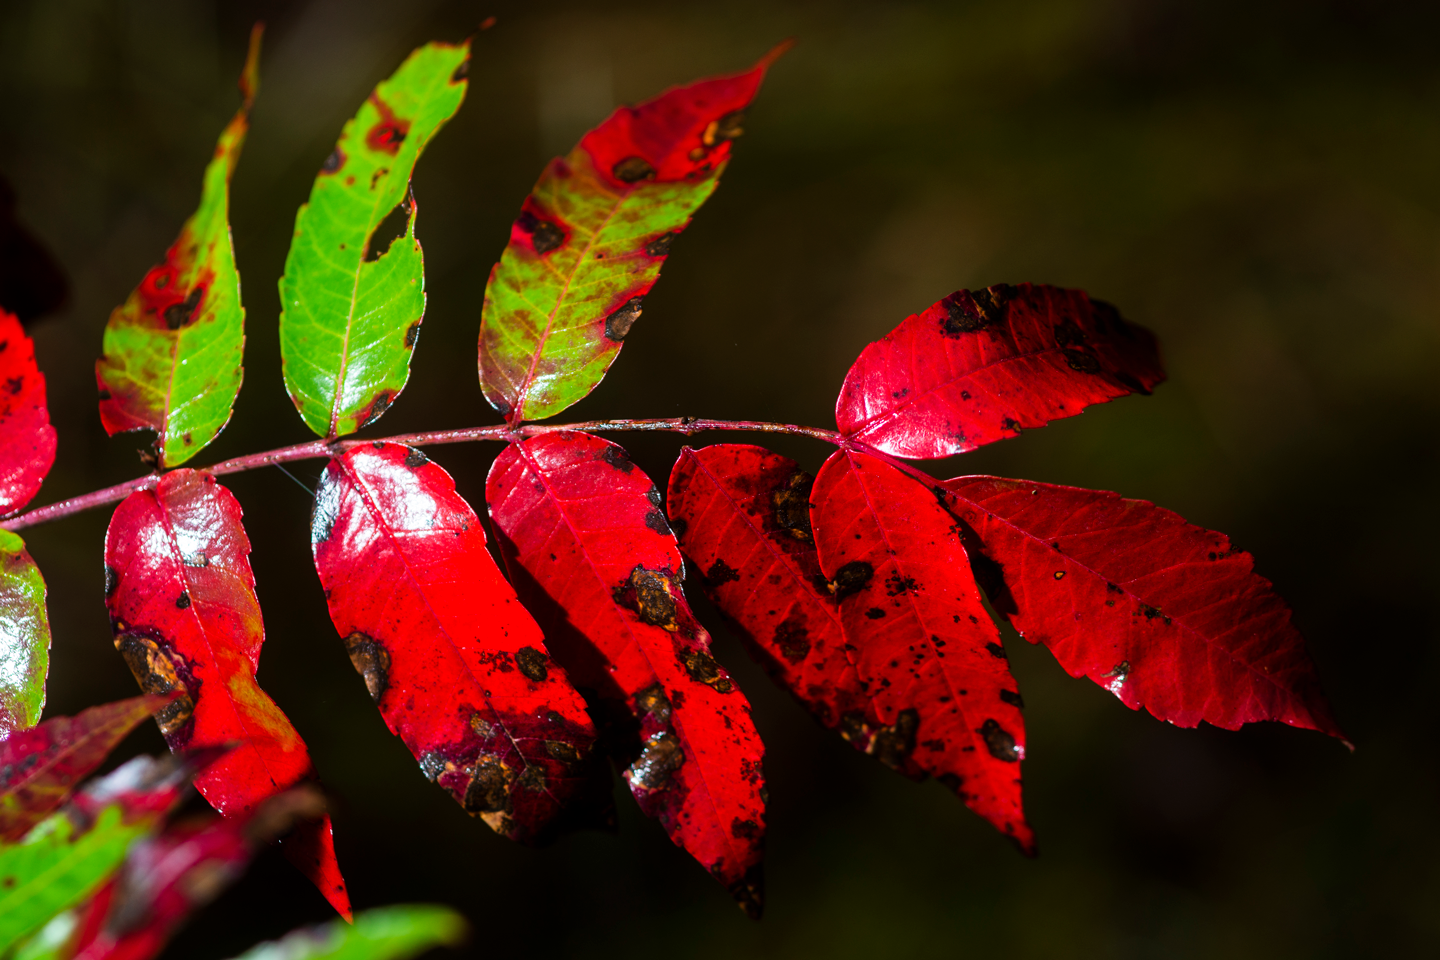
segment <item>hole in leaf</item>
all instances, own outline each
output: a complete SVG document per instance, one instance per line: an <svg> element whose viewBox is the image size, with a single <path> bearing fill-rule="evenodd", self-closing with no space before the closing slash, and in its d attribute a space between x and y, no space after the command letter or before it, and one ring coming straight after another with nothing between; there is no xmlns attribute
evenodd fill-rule
<svg viewBox="0 0 1440 960"><path fill-rule="evenodd" d="M365 262L374 262L386 253L394 242L405 235L409 221L411 205L408 200L401 203L391 210L375 229L367 246L367 251L364 258Z"/></svg>

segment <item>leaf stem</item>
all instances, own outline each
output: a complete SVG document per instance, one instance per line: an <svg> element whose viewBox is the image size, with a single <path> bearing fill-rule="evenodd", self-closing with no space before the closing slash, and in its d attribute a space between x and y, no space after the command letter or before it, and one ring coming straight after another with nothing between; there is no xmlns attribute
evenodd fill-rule
<svg viewBox="0 0 1440 960"><path fill-rule="evenodd" d="M762 432L808 437L841 446L847 445L845 438L835 431L798 425L753 421L735 421L679 417L655 419L614 419L565 424L527 424L513 428L503 425L433 431L372 439L351 438L329 442L317 440L229 459L200 470L216 476L238 473L296 460L330 458L363 443L396 442L418 447L437 444L484 441L508 442L526 437L562 431L605 432L638 431L678 432L687 436L706 431ZM14 531L65 517L121 500L136 491L152 488L159 481L160 473L153 473L123 483L37 508L0 522L0 527Z"/></svg>

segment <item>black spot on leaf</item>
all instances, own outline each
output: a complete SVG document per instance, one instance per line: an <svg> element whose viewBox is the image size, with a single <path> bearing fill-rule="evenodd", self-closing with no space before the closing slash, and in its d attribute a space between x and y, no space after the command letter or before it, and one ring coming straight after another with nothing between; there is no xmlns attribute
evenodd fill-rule
<svg viewBox="0 0 1440 960"><path fill-rule="evenodd" d="M867 587L874 575L874 567L866 561L856 560L844 564L837 572L831 589L837 601L854 594Z"/></svg>
<svg viewBox="0 0 1440 960"><path fill-rule="evenodd" d="M404 459L404 465L412 469L418 469L431 461L421 449L411 448Z"/></svg>
<svg viewBox="0 0 1440 960"><path fill-rule="evenodd" d="M615 342L623 342L641 313L643 297L632 297L608 316L605 322L605 336Z"/></svg>
<svg viewBox="0 0 1440 960"><path fill-rule="evenodd" d="M997 759L1006 762L1017 762L1020 758L1017 750L1014 736L1007 731L994 719L987 719L977 731L985 743L990 754Z"/></svg>
<svg viewBox="0 0 1440 960"><path fill-rule="evenodd" d="M739 581L740 577L739 573L722 559L718 559L705 571L704 578L707 586L714 588L729 582Z"/></svg>
<svg viewBox="0 0 1440 960"><path fill-rule="evenodd" d="M521 673L529 679L536 682L544 682L548 676L548 656L531 646L524 646L514 655Z"/></svg>
<svg viewBox="0 0 1440 960"><path fill-rule="evenodd" d="M194 316L204 294L204 287L196 285L182 302L172 304L163 310L162 316L167 328L172 331L180 330L194 320Z"/></svg>
<svg viewBox="0 0 1440 960"><path fill-rule="evenodd" d="M649 162L639 156L631 156L616 163L612 169L613 176L622 182L630 184L643 180L653 178L657 173Z"/></svg>

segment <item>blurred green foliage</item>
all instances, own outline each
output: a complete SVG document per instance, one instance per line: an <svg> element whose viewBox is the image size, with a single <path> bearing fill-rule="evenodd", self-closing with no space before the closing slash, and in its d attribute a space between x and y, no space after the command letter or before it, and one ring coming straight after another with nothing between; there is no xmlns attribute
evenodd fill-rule
<svg viewBox="0 0 1440 960"><path fill-rule="evenodd" d="M408 390L371 434L496 422L475 384L474 348L485 278L544 159L567 148L611 108L705 74L741 69L784 35L800 39L767 80L721 189L681 240L610 378L571 415L750 417L827 425L843 371L864 344L957 287L1029 280L1084 288L1160 334L1172 378L1152 399L1130 398L936 467L937 474L992 473L1119 490L1233 535L1290 601L1356 752L1289 728L1179 731L1132 712L1012 635L1009 644L1028 707L1027 805L1043 852L1029 862L935 784L913 785L849 750L771 686L702 604L765 736L771 797L768 917L754 925L622 795L620 835L582 834L538 852L508 845L425 782L371 705L327 619L306 543L309 496L276 470L227 480L245 507L269 634L259 678L303 733L336 804L337 845L357 906L420 898L452 903L472 919L474 956L859 957L1333 957L1425 954L1440 947L1440 787L1434 703L1440 328L1440 7L1380 0L990 0L986 2L552 3L340 0L302 2L11 0L0 12L0 93L8 111L0 167L18 189L21 216L67 265L74 287L67 310L32 327L61 442L42 503L138 475L137 438L106 439L97 420L92 370L106 316L162 252L195 202L214 137L236 104L234 85L252 20L270 24L253 129L234 182L233 226L248 316L247 373L234 420L207 455L216 459L307 438L280 384L276 290L295 213L346 116L418 43L463 37L492 12L500 23L477 39L469 101L427 153L415 180L430 302ZM104 510L35 530L26 540L51 585L51 709L60 714L133 693L133 681L111 646L100 595ZM219 958L326 914L322 900L274 854L172 944L168 957ZM477 504L493 446L432 451ZM654 478L665 477L679 443L672 436L619 437ZM823 448L778 440L772 447L817 467ZM162 749L149 726L134 747Z"/></svg>

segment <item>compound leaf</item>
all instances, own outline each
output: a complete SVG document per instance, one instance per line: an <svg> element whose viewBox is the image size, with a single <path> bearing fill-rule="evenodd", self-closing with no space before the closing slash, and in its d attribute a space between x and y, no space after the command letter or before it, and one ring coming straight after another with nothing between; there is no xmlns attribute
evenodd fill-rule
<svg viewBox="0 0 1440 960"><path fill-rule="evenodd" d="M600 711L613 720L615 737L624 740L625 777L643 812L659 819L672 840L709 870L753 917L761 912L761 846L764 830L763 749L744 695L709 652L710 637L691 614L680 587L684 574L680 553L662 511L659 491L617 445L584 433L556 432L511 444L497 457L487 481L487 498L506 558L523 598L545 628L557 659Z"/></svg>
<svg viewBox="0 0 1440 960"><path fill-rule="evenodd" d="M342 131L340 139L315 180L308 202L300 207L280 289L280 338L286 388L306 424L322 437L347 435L381 416L404 387L425 304L422 249L415 235L416 204L409 194L410 176L426 145L459 108L466 92L470 50L469 41L459 44L430 43L414 51L391 77L380 83ZM397 206L406 217L402 236L377 238L376 231Z"/></svg>
<svg viewBox="0 0 1440 960"><path fill-rule="evenodd" d="M984 555L1000 566L994 584L985 583L993 603L1029 642L1044 644L1072 676L1086 676L1112 692L1132 709L1145 708L1157 718L1191 728L1202 720L1230 730L1257 720L1275 720L1341 737L1289 609L1267 581L1254 573L1252 555L1236 549L1225 535L1191 525L1175 514L1144 501L1124 499L1113 493L975 475L944 482L954 513L968 525Z"/></svg>
<svg viewBox="0 0 1440 960"><path fill-rule="evenodd" d="M479 376L486 399L513 423L552 416L586 396L604 376L637 318L674 240L713 191L730 156L731 142L742 133L743 112L753 99L769 66L789 46L785 43L771 51L750 71L675 88L637 107L622 107L584 137L568 156L551 161L523 206L500 262L493 269L485 292L479 346Z"/></svg>
<svg viewBox="0 0 1440 960"><path fill-rule="evenodd" d="M909 317L883 339L867 346L848 372L835 409L840 432L895 456L928 459L964 452L1054 420L1080 413L1084 407L1134 392L1148 393L1165 378L1153 334L1123 320L1111 305L1089 299L1083 292L1030 284L993 286L981 291L957 291L920 314Z"/></svg>
<svg viewBox="0 0 1440 960"><path fill-rule="evenodd" d="M225 816L243 816L265 798L316 776L304 742L289 720L254 680L264 633L240 506L231 493L207 474L184 468L163 474L154 489L135 491L114 511L106 536L106 599L116 646L146 694L179 694L156 717L172 751L234 743L236 748L195 780L196 787L211 805ZM284 841L285 854L307 875L342 915L349 915L348 899L335 857L330 821L323 818L299 829Z"/></svg>
<svg viewBox="0 0 1440 960"><path fill-rule="evenodd" d="M39 570L26 550L22 537L0 528L0 736L33 727L39 720L45 701L51 637L46 606L46 587Z"/></svg>
<svg viewBox="0 0 1440 960"><path fill-rule="evenodd" d="M0 841L13 842L21 838L31 827L67 799L77 782L93 771L135 726L166 703L164 697L142 696L90 708L73 717L54 717L29 730L13 732L0 743Z"/></svg>
<svg viewBox="0 0 1440 960"><path fill-rule="evenodd" d="M229 184L248 130L248 117L257 90L261 27L252 30L248 56L240 81L243 103L223 132L205 172L199 208L185 223L162 263L152 268L123 304L112 312L104 333L102 358L95 363L102 423L109 434L145 429L154 431L161 466L174 466L187 461L209 443L227 424L243 378L244 312L229 223Z"/></svg>
<svg viewBox="0 0 1440 960"><path fill-rule="evenodd" d="M831 456L817 475L811 496L812 528L822 570L838 601L841 620L860 682L873 698L867 721L876 727L876 755L898 769L905 757L955 791L965 803L1031 854L1035 840L1022 812L1020 766L1025 750L1021 700L995 625L984 608L954 520L928 488L876 457L842 449Z"/></svg>
<svg viewBox="0 0 1440 960"><path fill-rule="evenodd" d="M37 493L55 458L56 434L50 422L47 408L45 378L36 365L32 340L26 335L17 316L0 308L0 515L12 513L24 507Z"/></svg>
<svg viewBox="0 0 1440 960"><path fill-rule="evenodd" d="M580 814L593 799L586 787L595 732L582 699L552 660L544 638L487 551L485 531L474 511L455 491L452 477L418 450L392 443L359 445L327 465L317 496L311 535L316 567L326 592L331 617L353 663L390 728L418 759L422 772L499 833L521 841L539 840L562 814Z"/></svg>
<svg viewBox="0 0 1440 960"><path fill-rule="evenodd" d="M752 445L722 444L699 449L683 448L669 479L667 505L680 548L698 571L706 594L734 624L776 682L793 693L824 725L837 730L859 750L872 753L883 744L865 718L870 700L848 658L838 604L822 573L811 530L809 501L814 478L789 459ZM882 760L900 760L906 774L918 773L908 759L882 750Z"/></svg>
<svg viewBox="0 0 1440 960"><path fill-rule="evenodd" d="M368 910L356 915L353 925L335 921L323 926L306 928L295 931L280 940L258 945L234 960L404 960L439 945L459 946L467 936L468 925L463 916L450 908L438 905L418 904L392 906Z"/></svg>

